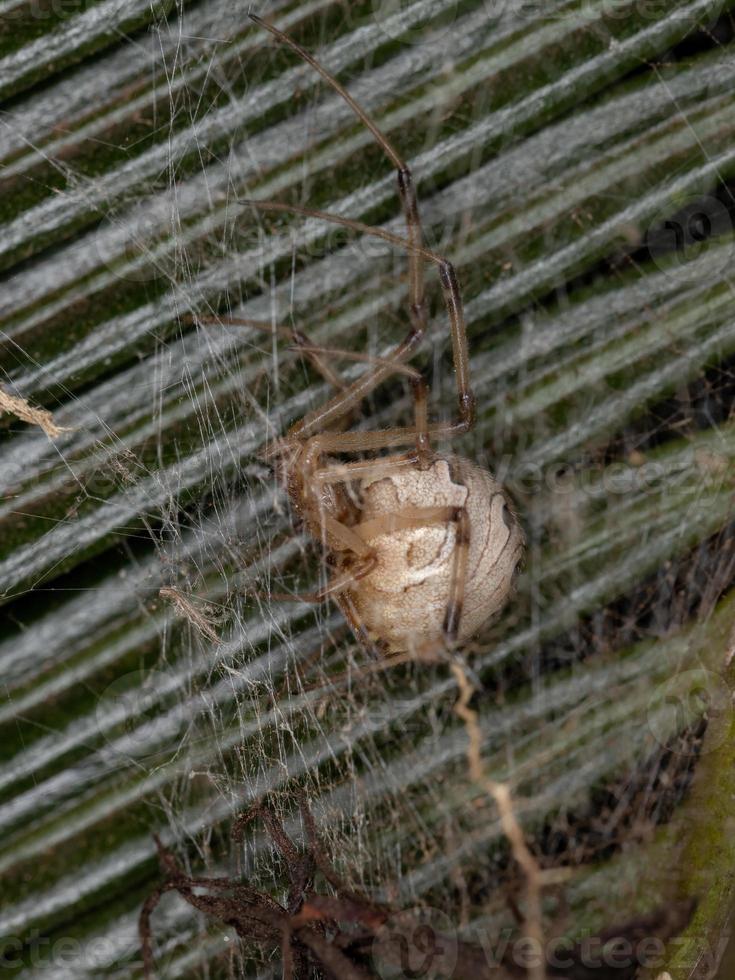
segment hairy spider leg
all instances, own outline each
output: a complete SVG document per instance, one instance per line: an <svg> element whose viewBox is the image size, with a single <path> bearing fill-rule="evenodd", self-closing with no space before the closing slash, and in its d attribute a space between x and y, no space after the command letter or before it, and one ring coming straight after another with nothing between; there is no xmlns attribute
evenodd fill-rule
<svg viewBox="0 0 735 980"><path fill-rule="evenodd" d="M396 170L399 196L407 227L408 239L415 248L423 247L423 235L415 187L411 170L388 138L379 128L375 122L333 75L308 52L288 35L251 12L251 20L268 31L281 42L285 44L303 60L310 65L345 102L370 132ZM409 296L412 319L423 332L426 322L426 312L424 298L423 268L418 252L411 252L409 256Z"/></svg>
<svg viewBox="0 0 735 980"><path fill-rule="evenodd" d="M347 389L347 384L329 365L323 358L322 354L328 352L320 350L300 328L274 325L269 322L250 318L236 317L223 317L204 315L197 315L196 320L201 323L226 326L247 327L287 338L291 343L293 349L304 354L318 373L323 377L325 381L339 391Z"/></svg>
<svg viewBox="0 0 735 980"><path fill-rule="evenodd" d="M329 597L338 595L354 586L356 582L365 577L377 566L377 559L374 555L370 554L350 568L342 572L335 573L324 586L314 592L308 593L279 593L275 592L261 593L254 593L257 597L279 601L297 601L312 604L319 604Z"/></svg>
<svg viewBox="0 0 735 980"><path fill-rule="evenodd" d="M396 170L399 197L406 224L408 241L412 247L408 252L408 282L410 330L405 340L394 349L390 358L373 372L386 372L375 377L373 388L379 384L393 372L391 365L406 359L414 353L425 334L427 323L427 313L425 299L424 274L421 252L424 242L416 191L411 169L390 141L373 120L334 76L307 51L285 33L251 13L249 18L268 31L277 39L286 45L315 70L344 101L370 132ZM429 437L426 427L417 419L416 425L421 434L418 439L417 447L422 454L426 455ZM291 430L291 435L299 431L298 422ZM418 411L422 403L418 398L415 403Z"/></svg>
<svg viewBox="0 0 735 980"><path fill-rule="evenodd" d="M444 300L448 315L453 349L453 358L458 395L459 418L453 423L434 423L426 426L425 433L432 438L450 437L468 431L475 422L475 401L470 385L468 347L460 292L454 268L448 260L429 249L415 247L409 241L383 229L370 226L355 220L312 209L270 201L249 200L245 202L260 211L275 211L303 215L343 226L360 233L379 238L409 251L414 251L438 267ZM394 362L400 362L415 352L418 335L412 331L396 349L387 363L365 373L346 389L306 415L291 427L284 438L275 442L266 452L266 458L271 458L295 442L310 437L328 440L324 451L341 452L355 452L416 442L422 429L421 424L410 427L355 433L323 433L326 429L348 413L394 371Z"/></svg>

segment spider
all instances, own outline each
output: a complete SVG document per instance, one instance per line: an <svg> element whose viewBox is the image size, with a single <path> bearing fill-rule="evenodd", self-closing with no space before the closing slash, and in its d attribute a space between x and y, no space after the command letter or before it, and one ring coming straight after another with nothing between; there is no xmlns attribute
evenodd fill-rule
<svg viewBox="0 0 735 980"><path fill-rule="evenodd" d="M390 242L408 255L408 333L386 358L374 358L316 347L301 330L289 330L292 341L336 392L323 404L309 412L264 452L289 493L294 511L311 537L321 543L333 572L327 584L316 592L297 596L271 593L270 598L318 602L334 600L367 650L397 659L438 660L474 634L503 608L513 589L515 573L524 550L524 535L501 485L492 474L464 457L435 450L434 443L467 434L475 422L475 399L470 386L468 344L459 287L453 264L425 246L412 172L391 143L349 93L314 57L283 32L250 13L249 17L309 63L353 110L396 169L399 197L407 229L406 238L334 214L268 201L246 201L257 210L290 212L320 219ZM424 266L428 261L437 268L449 323L458 396L458 418L450 423L428 421L427 385L421 374L406 363L417 351L428 327L424 290ZM391 375L409 376L413 398L414 425L367 431L346 431L362 401ZM347 383L326 363L325 353L368 362L368 368L355 382ZM270 330L270 325L243 319L229 321ZM340 462L341 455L364 454L360 459ZM378 452L399 447L409 450L380 456Z"/></svg>

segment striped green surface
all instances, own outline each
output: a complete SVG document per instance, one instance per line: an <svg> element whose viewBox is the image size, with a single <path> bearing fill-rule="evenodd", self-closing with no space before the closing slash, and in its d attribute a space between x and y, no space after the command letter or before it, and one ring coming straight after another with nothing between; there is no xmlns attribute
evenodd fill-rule
<svg viewBox="0 0 735 980"><path fill-rule="evenodd" d="M405 328L405 261L372 242L356 241L317 222L259 221L239 199L280 195L401 231L393 174L345 106L226 2L185 5L101 3L56 9L5 2L0 9L0 247L3 386L52 412L65 431L57 440L2 415L0 582L4 618L0 644L0 926L17 976L39 977L139 977L135 918L158 875L150 832L159 830L200 868L247 868L262 885L275 888L273 859L263 840L246 862L226 841L229 818L265 791L303 781L339 863L381 893L460 910L458 876L465 875L474 918L502 922L504 847L494 814L465 778L465 733L451 715L455 687L444 669L405 669L330 692L301 689L292 668L321 653L309 673L313 684L362 663L335 611L245 600L250 582L301 589L325 571L290 525L278 488L257 455L267 439L323 397L323 389L295 357L260 333L192 324L191 313L227 312L302 324L322 343L380 351ZM666 425L667 398L686 407L686 385L727 385L735 353L731 290L735 238L721 188L735 172L735 73L726 2L545 3L434 2L342 4L315 1L258 8L312 47L390 134L414 167L428 240L456 261L464 291L479 419L459 449L499 471L514 494L530 542L518 599L475 645L473 662L486 687L479 702L489 769L512 784L524 824L540 845L548 829L598 820L602 786L643 777L676 719L665 703L667 678L700 662L716 673L727 597L711 622L662 598L641 640L624 621L682 565L690 608L704 597L714 606L731 580L692 557L732 522L733 421L700 410L686 426ZM617 920L669 896L664 885L635 888L655 858L635 838L623 852L584 852L567 886L572 931ZM171 899L156 918L162 976L225 976L230 941ZM448 417L452 403L447 331L437 302L422 364L432 371L432 412ZM170 586L209 606L221 642L213 644L157 595ZM366 409L382 425L404 420L410 406L401 384L378 393ZM683 250L668 231L703 211L713 220L713 238Z"/></svg>

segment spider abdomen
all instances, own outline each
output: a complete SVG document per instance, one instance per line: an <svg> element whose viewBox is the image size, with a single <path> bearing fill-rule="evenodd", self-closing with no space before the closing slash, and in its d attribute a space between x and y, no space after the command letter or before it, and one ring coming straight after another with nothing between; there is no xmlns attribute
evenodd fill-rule
<svg viewBox="0 0 735 980"><path fill-rule="evenodd" d="M387 476L362 481L363 509L361 519L363 523L383 518L388 525L391 515L400 516L431 508L464 509L469 536L465 583L459 598L461 609L457 639L462 640L473 635L504 606L512 591L515 571L523 552L524 537L499 483L487 471L459 456L439 456L427 467L402 467ZM374 640L382 640L390 651L414 651L443 640L456 565L459 523L449 520L366 533L365 540L376 556L377 566L351 590L351 598L365 628Z"/></svg>

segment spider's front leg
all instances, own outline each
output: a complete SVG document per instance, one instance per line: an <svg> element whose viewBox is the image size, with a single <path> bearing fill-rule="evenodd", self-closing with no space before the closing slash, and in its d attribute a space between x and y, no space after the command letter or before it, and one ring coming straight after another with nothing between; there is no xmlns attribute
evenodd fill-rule
<svg viewBox="0 0 735 980"><path fill-rule="evenodd" d="M377 564L377 559L372 554L366 558L359 560L347 570L334 574L325 585L313 592L299 593L283 593L271 591L267 593L256 592L252 593L259 598L277 601L293 601L311 604L320 604L329 598L338 596L353 587L363 578L372 572Z"/></svg>
<svg viewBox="0 0 735 980"><path fill-rule="evenodd" d="M303 354L325 381L338 391L344 391L348 384L331 367L324 356L327 352L316 346L301 328L283 326L264 321L246 317L205 315L198 314L193 318L199 325L212 325L226 327L243 327L253 329L271 335L275 335L289 340L293 349Z"/></svg>

